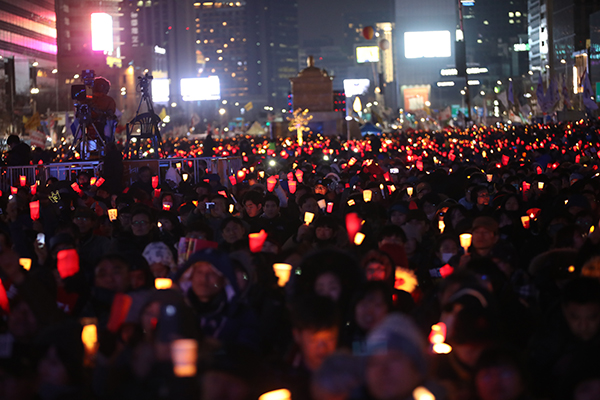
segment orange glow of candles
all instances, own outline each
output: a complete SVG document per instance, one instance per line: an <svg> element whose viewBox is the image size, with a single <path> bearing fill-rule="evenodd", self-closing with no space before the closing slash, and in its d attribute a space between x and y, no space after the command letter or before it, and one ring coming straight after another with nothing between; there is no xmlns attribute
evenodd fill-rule
<svg viewBox="0 0 600 400"><path fill-rule="evenodd" d="M32 196L35 196L37 192L37 184L34 184L30 186L30 192Z"/></svg>
<svg viewBox="0 0 600 400"><path fill-rule="evenodd" d="M32 261L30 258L20 258L19 260L19 264L27 271L28 271L31 269Z"/></svg>
<svg viewBox="0 0 600 400"><path fill-rule="evenodd" d="M118 293L114 296L111 308L109 319L107 325L107 329L111 332L116 333L125 320L129 312L132 302L131 296L122 293Z"/></svg>
<svg viewBox="0 0 600 400"><path fill-rule="evenodd" d="M304 217L304 221L306 225L310 225L314 218L314 213L309 212L305 212Z"/></svg>
<svg viewBox="0 0 600 400"><path fill-rule="evenodd" d="M217 193L225 198L227 198L228 197L226 192L224 191L218 191Z"/></svg>
<svg viewBox="0 0 600 400"><path fill-rule="evenodd" d="M94 186L96 184L97 178L95 177L91 177L90 180L90 185Z"/></svg>
<svg viewBox="0 0 600 400"><path fill-rule="evenodd" d="M440 323L435 324L431 327L431 331L429 335L429 340L431 344L444 343L446 339L447 329L446 324L442 322L438 322Z"/></svg>
<svg viewBox="0 0 600 400"><path fill-rule="evenodd" d="M82 330L81 339L85 349L88 354L94 354L96 351L96 346L98 341L97 334L97 328L95 324L89 324L84 326Z"/></svg>
<svg viewBox="0 0 600 400"><path fill-rule="evenodd" d="M40 217L40 206L39 201L34 201L29 203L30 211L30 216L33 221L35 221L39 219Z"/></svg>
<svg viewBox="0 0 600 400"><path fill-rule="evenodd" d="M468 248L471 246L472 235L469 233L464 233L459 236L461 247L463 247L463 248L466 254L468 252Z"/></svg>
<svg viewBox="0 0 600 400"><path fill-rule="evenodd" d="M188 180L189 176L189 174L185 172L183 173L182 174L182 178L185 183Z"/></svg>
<svg viewBox="0 0 600 400"><path fill-rule="evenodd" d="M102 186L104 184L105 180L105 179L101 177L96 180L95 186L98 187Z"/></svg>
<svg viewBox="0 0 600 400"><path fill-rule="evenodd" d="M156 189L158 187L159 181L159 176L152 176L151 181L152 179L152 185L153 189Z"/></svg>
<svg viewBox="0 0 600 400"><path fill-rule="evenodd" d="M413 392L412 396L414 400L435 400L435 396L426 388L422 386L418 386L420 387L415 388Z"/></svg>
<svg viewBox="0 0 600 400"><path fill-rule="evenodd" d="M393 185L390 185L388 188L390 194L392 194L396 189L397 188Z"/></svg>
<svg viewBox="0 0 600 400"><path fill-rule="evenodd" d="M77 193L81 195L82 193L82 191L77 182L74 182L71 186L73 190Z"/></svg>
<svg viewBox="0 0 600 400"><path fill-rule="evenodd" d="M525 229L529 229L530 227L530 219L531 219L529 215L525 215L527 216L522 216L521 219L522 224Z"/></svg>
<svg viewBox="0 0 600 400"><path fill-rule="evenodd" d="M246 172L242 170L239 170L237 173L237 181L239 182L243 182L246 176Z"/></svg>
<svg viewBox="0 0 600 400"><path fill-rule="evenodd" d="M537 184L539 190L543 190L544 188L545 183L543 182L538 182L538 186Z"/></svg>
<svg viewBox="0 0 600 400"><path fill-rule="evenodd" d="M363 194L363 200L366 202L370 202L372 198L372 191L367 189L368 190L364 190L362 194Z"/></svg>
<svg viewBox="0 0 600 400"><path fill-rule="evenodd" d="M279 389L277 390L276 390L265 393L259 397L259 400L292 400L291 393L288 389Z"/></svg>
<svg viewBox="0 0 600 400"><path fill-rule="evenodd" d="M110 221L113 221L117 219L118 215L118 210L116 209L108 209L108 216Z"/></svg>
<svg viewBox="0 0 600 400"><path fill-rule="evenodd" d="M361 232L357 232L354 238L354 243L355 245L360 246L364 240L365 239L365 235Z"/></svg>
<svg viewBox="0 0 600 400"><path fill-rule="evenodd" d="M164 201L162 204L162 206L163 210L168 211L170 211L172 206L172 203L167 201Z"/></svg>
<svg viewBox="0 0 600 400"><path fill-rule="evenodd" d="M182 166L183 165L179 162L178 162L174 165L176 165L177 170L180 170Z"/></svg>
<svg viewBox="0 0 600 400"><path fill-rule="evenodd" d="M230 204L229 207L229 213L232 214L233 214L233 213L235 209L235 208L234 204Z"/></svg>
<svg viewBox="0 0 600 400"><path fill-rule="evenodd" d="M258 171L258 176L259 174L260 179L264 179L265 173L265 172L261 170L262 171Z"/></svg>
<svg viewBox="0 0 600 400"><path fill-rule="evenodd" d="M290 194L294 194L296 192L297 186L297 182L295 181L288 181L288 186L289 192Z"/></svg>
<svg viewBox="0 0 600 400"><path fill-rule="evenodd" d="M454 272L454 268L448 264L445 264L444 266L439 269L440 274L442 278L445 278L450 275Z"/></svg>
<svg viewBox="0 0 600 400"><path fill-rule="evenodd" d="M326 208L327 213L332 213L334 205L334 203L333 202L329 202L328 204L327 202L327 210Z"/></svg>
<svg viewBox="0 0 600 400"><path fill-rule="evenodd" d="M0 278L0 307L6 314L10 313L10 309L8 297L2 281Z"/></svg>
<svg viewBox="0 0 600 400"><path fill-rule="evenodd" d="M595 230L595 226L593 225L592 225L589 230L589 231L588 235L589 234L591 235Z"/></svg>
<svg viewBox="0 0 600 400"><path fill-rule="evenodd" d="M28 177L20 175L22 176L19 177L20 186L26 186L27 184L27 178Z"/></svg>
<svg viewBox="0 0 600 400"><path fill-rule="evenodd" d="M270 176L267 180L267 190L271 193L274 189L277 183L277 177L275 176Z"/></svg>
<svg viewBox="0 0 600 400"><path fill-rule="evenodd" d="M172 280L168 278L156 278L155 281L155 288L158 290L163 290L170 289L172 286Z"/></svg>
<svg viewBox="0 0 600 400"><path fill-rule="evenodd" d="M362 220L357 213L348 213L345 218L346 228L348 235L349 241L353 244L356 234L360 231L362 224Z"/></svg>
<svg viewBox="0 0 600 400"><path fill-rule="evenodd" d="M433 351L437 354L448 354L452 351L452 347L446 343L438 343L433 345Z"/></svg>
<svg viewBox="0 0 600 400"><path fill-rule="evenodd" d="M66 249L58 252L57 257L57 267L60 277L64 279L71 276L76 274L79 270L79 257L77 251L74 249Z"/></svg>
<svg viewBox="0 0 600 400"><path fill-rule="evenodd" d="M296 170L295 175L298 182L302 183L303 181L303 171L301 170Z"/></svg>
<svg viewBox="0 0 600 400"><path fill-rule="evenodd" d="M352 199L348 200L347 204L349 205L347 206L353 206L357 203Z"/></svg>
<svg viewBox="0 0 600 400"><path fill-rule="evenodd" d="M439 222L438 220L438 226L440 233L443 233L445 228L445 224L444 221L440 220Z"/></svg>
<svg viewBox="0 0 600 400"><path fill-rule="evenodd" d="M18 192L18 188L16 187L12 187L11 185L11 195L16 195Z"/></svg>
<svg viewBox="0 0 600 400"><path fill-rule="evenodd" d="M280 263L276 263L273 265L273 269L275 274L278 279L278 286L283 287L284 287L289 280L291 273L292 267L290 264Z"/></svg>
<svg viewBox="0 0 600 400"><path fill-rule="evenodd" d="M237 184L237 180L235 176L236 175L231 175L230 177L229 175L229 180L232 186L235 186Z"/></svg>
<svg viewBox="0 0 600 400"><path fill-rule="evenodd" d="M491 183L493 179L493 174L488 174L486 175L487 181Z"/></svg>
<svg viewBox="0 0 600 400"><path fill-rule="evenodd" d="M171 344L171 355L173 366L173 370L176 377L191 377L195 375L197 370L196 364L198 355L198 344L196 340L192 339L176 339Z"/></svg>
<svg viewBox="0 0 600 400"><path fill-rule="evenodd" d="M155 198L159 198L161 193L161 189L154 189L154 196Z"/></svg>
<svg viewBox="0 0 600 400"><path fill-rule="evenodd" d="M323 210L326 208L326 201L323 199L319 199L317 203L320 209Z"/></svg>
<svg viewBox="0 0 600 400"><path fill-rule="evenodd" d="M407 186L406 191L409 197L412 197L414 190L414 188L412 187L408 187Z"/></svg>
<svg viewBox="0 0 600 400"><path fill-rule="evenodd" d="M249 243L250 251L254 253L257 253L261 251L265 241L268 235L267 234L264 230L261 230L261 231L257 233L253 233L249 234Z"/></svg>

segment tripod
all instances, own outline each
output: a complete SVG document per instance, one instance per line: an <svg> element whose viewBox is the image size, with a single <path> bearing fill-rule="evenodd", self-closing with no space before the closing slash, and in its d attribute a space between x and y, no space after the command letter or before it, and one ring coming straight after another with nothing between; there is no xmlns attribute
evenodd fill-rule
<svg viewBox="0 0 600 400"><path fill-rule="evenodd" d="M127 139L126 143L125 152L130 159L137 158L159 158L162 144L162 141L159 129L160 117L155 114L151 98L150 81L154 78L146 73L143 77L138 77L141 95L140 101L135 116L126 126ZM143 142L150 139L150 149L147 151L142 151ZM141 105L145 103L147 111L140 114Z"/></svg>
<svg viewBox="0 0 600 400"><path fill-rule="evenodd" d="M87 104L81 104L77 106L76 115L76 119L78 123L77 129L74 135L74 140L70 149L71 153L78 149L81 158L86 160L89 159L91 151L99 151L103 150L106 144L106 138L98 131L91 114L91 107ZM90 128L95 139L89 138L89 134Z"/></svg>

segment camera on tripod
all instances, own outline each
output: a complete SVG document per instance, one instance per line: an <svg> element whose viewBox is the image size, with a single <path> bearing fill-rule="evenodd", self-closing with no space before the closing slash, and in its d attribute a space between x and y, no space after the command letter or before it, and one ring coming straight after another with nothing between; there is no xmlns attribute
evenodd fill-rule
<svg viewBox="0 0 600 400"><path fill-rule="evenodd" d="M76 101L81 103L92 97L92 91L94 83L95 75L95 70L83 70L81 74L81 78L84 84L72 85L71 88L71 98Z"/></svg>
<svg viewBox="0 0 600 400"><path fill-rule="evenodd" d="M148 93L148 90L150 86L150 82L153 78L153 76L148 74L149 73L146 73L142 76L138 76L138 84L140 87L140 89L143 94Z"/></svg>

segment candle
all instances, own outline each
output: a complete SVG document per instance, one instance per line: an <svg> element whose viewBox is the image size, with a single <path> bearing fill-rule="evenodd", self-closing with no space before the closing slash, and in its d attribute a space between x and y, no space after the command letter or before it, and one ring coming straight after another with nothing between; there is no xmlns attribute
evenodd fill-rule
<svg viewBox="0 0 600 400"><path fill-rule="evenodd" d="M529 229L530 225L530 219L531 219L529 215L526 215L521 217L522 224L525 229Z"/></svg>
<svg viewBox="0 0 600 400"><path fill-rule="evenodd" d="M292 266L290 264L280 263L276 263L274 264L273 265L273 269L275 274L278 279L278 286L283 287L284 287L289 280L291 273Z"/></svg>
<svg viewBox="0 0 600 400"><path fill-rule="evenodd" d="M20 185L21 186L26 186L27 182L27 180L26 176L21 176L19 177Z"/></svg>
<svg viewBox="0 0 600 400"><path fill-rule="evenodd" d="M539 190L543 190L544 186L544 182L538 182L538 188Z"/></svg>
<svg viewBox="0 0 600 400"><path fill-rule="evenodd" d="M20 258L19 261L19 263L24 269L28 271L31 269L32 261L30 258Z"/></svg>
<svg viewBox="0 0 600 400"><path fill-rule="evenodd" d="M30 216L33 221L35 221L39 219L40 217L40 208L39 201L33 201L29 203L30 211Z"/></svg>
<svg viewBox="0 0 600 400"><path fill-rule="evenodd" d="M295 181L288 181L288 186L289 192L290 194L294 194L296 192L297 186L297 182Z"/></svg>
<svg viewBox="0 0 600 400"><path fill-rule="evenodd" d="M95 185L95 184L97 180L97 178L95 177L91 177L90 180L90 185L93 185L91 186Z"/></svg>
<svg viewBox="0 0 600 400"><path fill-rule="evenodd" d="M431 344L444 343L446 339L447 330L446 325L445 323L441 322L440 323L434 324L431 329L430 335L429 336L429 340Z"/></svg>
<svg viewBox="0 0 600 400"><path fill-rule="evenodd" d="M277 183L277 177L275 176L270 176L267 180L267 190L271 193L274 189Z"/></svg>
<svg viewBox="0 0 600 400"><path fill-rule="evenodd" d="M358 246L361 245L365 237L365 235L361 232L357 232L354 238L354 244Z"/></svg>
<svg viewBox="0 0 600 400"><path fill-rule="evenodd" d="M413 392L413 399L416 400L435 400L435 396L426 388L422 386L416 388Z"/></svg>
<svg viewBox="0 0 600 400"><path fill-rule="evenodd" d="M74 249L66 249L58 252L57 257L57 267L60 277L64 279L75 274L79 271L79 257L77 251Z"/></svg>
<svg viewBox="0 0 600 400"><path fill-rule="evenodd" d="M308 225L312 222L314 218L314 214L310 212L305 212L304 217L304 221L306 225Z"/></svg>
<svg viewBox="0 0 600 400"><path fill-rule="evenodd" d="M156 278L155 281L155 288L158 290L163 290L170 289L172 286L172 280L168 278Z"/></svg>
<svg viewBox="0 0 600 400"><path fill-rule="evenodd" d="M462 246L466 254L467 252L468 254L468 249L471 245L472 235L469 233L464 233L459 236L460 240L461 248Z"/></svg>
<svg viewBox="0 0 600 400"><path fill-rule="evenodd" d="M406 191L409 197L411 197L413 194L414 188L412 187L408 187L407 186Z"/></svg>
<svg viewBox="0 0 600 400"><path fill-rule="evenodd" d="M280 390L276 390L268 392L264 394L259 397L259 400L290 400L292 399L290 391L286 389L278 389Z"/></svg>
<svg viewBox="0 0 600 400"><path fill-rule="evenodd" d="M345 220L346 224L346 228L348 235L349 241L353 243L356 235L359 231L362 225L362 219L355 213L348 213Z"/></svg>
<svg viewBox="0 0 600 400"><path fill-rule="evenodd" d="M297 170L295 174L298 182L302 183L303 181L303 171L301 170Z"/></svg>
<svg viewBox="0 0 600 400"><path fill-rule="evenodd" d="M102 186L102 185L105 181L105 179L101 177L97 179L95 185L98 187Z"/></svg>
<svg viewBox="0 0 600 400"><path fill-rule="evenodd" d="M438 226L440 233L443 233L445 228L445 224L444 221L440 220L439 222L438 220Z"/></svg>
<svg viewBox="0 0 600 400"><path fill-rule="evenodd" d="M88 354L94 354L96 350L97 338L97 328L95 324L89 324L84 326L82 330L81 339L85 349Z"/></svg>
<svg viewBox="0 0 600 400"><path fill-rule="evenodd" d="M197 369L196 364L198 353L198 344L196 340L192 339L179 339L173 341L171 344L171 354L174 374L178 377L191 377L195 375Z"/></svg>
<svg viewBox="0 0 600 400"><path fill-rule="evenodd" d="M118 215L118 210L116 209L108 209L108 216L110 221L113 221L117 219Z"/></svg>
<svg viewBox="0 0 600 400"><path fill-rule="evenodd" d="M332 213L334 204L333 202L329 202L328 204L327 202L327 213Z"/></svg>
<svg viewBox="0 0 600 400"><path fill-rule="evenodd" d="M9 301L7 295L6 291L3 284L2 280L0 278L0 308L6 313L10 313Z"/></svg>
<svg viewBox="0 0 600 400"><path fill-rule="evenodd" d="M158 187L159 181L159 176L152 176L152 185L153 189L156 189Z"/></svg>
<svg viewBox="0 0 600 400"><path fill-rule="evenodd" d="M125 320L128 314L133 301L131 296L121 293L117 293L114 297L111 308L109 319L106 328L111 332L116 333L119 329Z"/></svg>
<svg viewBox="0 0 600 400"><path fill-rule="evenodd" d="M249 245L251 252L256 253L262 251L262 248L266 239L268 235L267 234L264 230L261 230L261 231L257 233L253 233L249 234Z"/></svg>
<svg viewBox="0 0 600 400"><path fill-rule="evenodd" d="M367 189L363 191L363 200L366 202L370 202L372 198L372 191Z"/></svg>
<svg viewBox="0 0 600 400"><path fill-rule="evenodd" d="M486 175L487 179L488 182L492 182L493 178L493 174L488 174Z"/></svg>
<svg viewBox="0 0 600 400"><path fill-rule="evenodd" d="M326 208L326 201L323 199L319 199L317 203L320 209L323 210Z"/></svg>

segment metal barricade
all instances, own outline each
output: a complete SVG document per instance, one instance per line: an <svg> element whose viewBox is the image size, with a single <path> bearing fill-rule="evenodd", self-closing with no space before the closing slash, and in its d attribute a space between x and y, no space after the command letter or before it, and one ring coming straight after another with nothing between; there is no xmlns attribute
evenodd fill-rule
<svg viewBox="0 0 600 400"><path fill-rule="evenodd" d="M242 161L240 157L227 157L217 158L205 157L203 158L170 158L155 160L128 160L129 171L124 177L125 184L132 184L137 178L136 173L143 165L152 165L153 172L159 174L161 182L164 182L168 168L177 168L178 164L180 172L189 174L189 183L195 184L201 182L206 174L218 174L222 184L228 185L228 177L242 168ZM27 185L32 185L37 182L43 186L51 176L60 180L74 181L79 172L86 172L91 176L102 176L103 161L78 161L74 162L55 163L43 165L36 165L13 167L1 167L0 172L0 187L2 191L9 191L11 186L20 186L20 176L25 176Z"/></svg>

